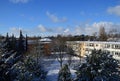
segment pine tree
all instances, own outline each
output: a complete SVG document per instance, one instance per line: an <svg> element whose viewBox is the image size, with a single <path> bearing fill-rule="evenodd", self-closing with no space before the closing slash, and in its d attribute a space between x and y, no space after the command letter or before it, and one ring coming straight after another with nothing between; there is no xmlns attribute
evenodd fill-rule
<svg viewBox="0 0 120 81"><path fill-rule="evenodd" d="M0 60L4 60L10 56L12 52L11 50L12 50L11 46L11 42L8 34L8 32L5 38L1 43L1 55L2 53L1 57L2 59Z"/></svg>
<svg viewBox="0 0 120 81"><path fill-rule="evenodd" d="M107 35L105 31L105 28L104 27L100 27L99 32L99 40L102 41L106 41L107 39Z"/></svg>
<svg viewBox="0 0 120 81"><path fill-rule="evenodd" d="M22 31L20 29L20 34L18 42L18 48L17 49L19 53L23 53L25 51L24 42L24 38L22 34Z"/></svg>
<svg viewBox="0 0 120 81"><path fill-rule="evenodd" d="M24 58L23 62L20 61L18 62L12 67L11 72L11 77L13 77L13 81L46 81L46 76L47 72L39 65L41 64L37 64L37 63L34 59L29 56L28 57L27 56L25 60Z"/></svg>
<svg viewBox="0 0 120 81"><path fill-rule="evenodd" d="M6 51L10 51L11 49L10 45L10 41L8 33L7 34L5 40L3 43L3 47L5 50Z"/></svg>
<svg viewBox="0 0 120 81"><path fill-rule="evenodd" d="M27 47L25 49L27 52L28 48L28 38L26 33L26 39L25 43L26 41L25 45L26 43L25 47Z"/></svg>
<svg viewBox="0 0 120 81"><path fill-rule="evenodd" d="M75 81L120 81L120 75L119 75L120 73L119 68L118 61L113 58L112 55L108 54L110 53L105 53L100 50L99 51L93 50L91 54L88 56L87 55L86 61L87 62L83 64L78 67L77 70L76 75L77 73L77 79L76 77Z"/></svg>
<svg viewBox="0 0 120 81"><path fill-rule="evenodd" d="M15 60L14 59L14 53L11 46L12 46L12 41L11 41L9 36L7 32L7 34L5 39L2 43L2 48L1 46L2 52L2 58L0 60L0 73L1 73L0 77L0 81L12 81L8 79L10 79L9 74L10 70L9 72L10 67L14 64Z"/></svg>
<svg viewBox="0 0 120 81"><path fill-rule="evenodd" d="M14 34L12 34L11 41L11 49L14 51L16 51L16 45L17 41L16 43L16 37L15 39Z"/></svg>
<svg viewBox="0 0 120 81"><path fill-rule="evenodd" d="M16 72L17 74L16 69L12 69L16 64L17 62L21 60L21 55L20 55L24 50L23 51L24 47L24 42L25 42L23 38L22 32L20 32L20 36L18 42L19 51L18 49L16 53L16 49L17 43L15 36L14 38L14 35L12 35L11 39L8 34L8 32L5 39L4 42L3 40L1 47L2 51L1 55L2 53L2 56L0 60L0 81L13 81L14 79L15 77L16 79ZM15 73L14 75L12 72L13 70Z"/></svg>
<svg viewBox="0 0 120 81"><path fill-rule="evenodd" d="M72 81L71 76L70 70L67 64L66 64L60 69L58 77L58 81Z"/></svg>

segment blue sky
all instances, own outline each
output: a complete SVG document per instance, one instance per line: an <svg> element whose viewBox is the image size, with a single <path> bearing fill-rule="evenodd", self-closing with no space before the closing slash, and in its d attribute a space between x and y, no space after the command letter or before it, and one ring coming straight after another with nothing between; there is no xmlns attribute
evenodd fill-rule
<svg viewBox="0 0 120 81"><path fill-rule="evenodd" d="M61 34L66 35L70 34L74 35L87 34L91 34L95 32L98 32L99 28L99 27L104 26L106 30L106 31L113 28L120 29L120 0L0 0L0 34L5 35L7 31L10 34L14 33L17 36L19 34L19 30L22 29L24 34L28 34L30 36L39 36L37 35L44 36Z"/></svg>

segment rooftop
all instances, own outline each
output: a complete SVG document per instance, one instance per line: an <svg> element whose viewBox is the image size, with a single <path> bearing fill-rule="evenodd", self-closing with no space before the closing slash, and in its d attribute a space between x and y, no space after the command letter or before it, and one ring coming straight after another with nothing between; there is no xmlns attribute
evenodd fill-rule
<svg viewBox="0 0 120 81"><path fill-rule="evenodd" d="M40 42L44 42L48 43L52 41L51 39L47 38L43 38L38 41Z"/></svg>
<svg viewBox="0 0 120 81"><path fill-rule="evenodd" d="M98 43L101 44L99 43L104 44L120 44L120 42L113 42L101 41L67 41L67 43L73 42L76 43Z"/></svg>

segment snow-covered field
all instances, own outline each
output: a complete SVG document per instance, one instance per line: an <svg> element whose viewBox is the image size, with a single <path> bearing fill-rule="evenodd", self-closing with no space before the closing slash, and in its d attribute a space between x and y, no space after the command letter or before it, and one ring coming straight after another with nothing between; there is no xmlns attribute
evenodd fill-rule
<svg viewBox="0 0 120 81"><path fill-rule="evenodd" d="M43 59L43 63L42 63L44 67L44 69L48 71L47 76L47 81L57 81L58 75L59 69L60 71L60 64L57 59L54 55L51 55L51 56ZM80 60L78 57L72 57L72 62L71 63L70 70L73 78L74 76L75 78L75 69L74 71L73 66L77 64ZM65 56L63 64L66 64L68 60L68 58L69 57Z"/></svg>

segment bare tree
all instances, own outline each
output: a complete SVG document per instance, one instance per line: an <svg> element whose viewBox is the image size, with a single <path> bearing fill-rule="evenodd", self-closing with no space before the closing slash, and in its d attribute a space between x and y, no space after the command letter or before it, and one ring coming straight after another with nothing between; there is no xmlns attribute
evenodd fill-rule
<svg viewBox="0 0 120 81"><path fill-rule="evenodd" d="M110 29L108 33L108 37L114 38L118 38L120 33L120 31L114 28L113 28L111 29Z"/></svg>
<svg viewBox="0 0 120 81"><path fill-rule="evenodd" d="M72 58L74 55L75 54L72 48L67 46L67 51L68 63L69 67L70 66L72 62Z"/></svg>
<svg viewBox="0 0 120 81"><path fill-rule="evenodd" d="M53 49L55 54L56 52L56 57L59 63L60 63L60 67L62 67L64 59L66 58L64 58L66 51L66 47L65 42L62 38L61 36L59 37L53 41L52 46L53 44Z"/></svg>
<svg viewBox="0 0 120 81"><path fill-rule="evenodd" d="M40 61L41 62L42 59L40 59L44 56L43 55L41 52L41 45L40 45L38 40L36 40L34 44L34 47L33 45L31 50L30 48L30 53L27 54L29 54L36 59L37 65Z"/></svg>
<svg viewBox="0 0 120 81"><path fill-rule="evenodd" d="M97 40L98 33L97 32L93 32L92 35L94 41Z"/></svg>
<svg viewBox="0 0 120 81"><path fill-rule="evenodd" d="M104 27L102 25L99 30L99 40L102 41L106 41L107 39L107 35Z"/></svg>

